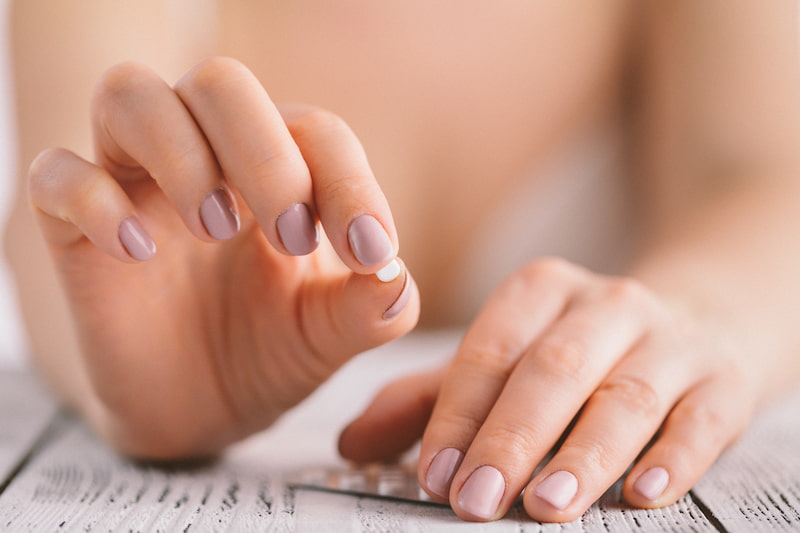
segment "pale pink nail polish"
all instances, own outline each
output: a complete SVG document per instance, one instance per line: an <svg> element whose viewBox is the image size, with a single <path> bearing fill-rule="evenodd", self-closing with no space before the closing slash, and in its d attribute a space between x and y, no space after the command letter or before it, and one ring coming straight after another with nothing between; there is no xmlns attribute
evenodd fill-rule
<svg viewBox="0 0 800 533"><path fill-rule="evenodd" d="M664 467L652 467L641 475L634 484L634 490L648 500L653 501L657 500L663 493L669 482L669 473Z"/></svg>
<svg viewBox="0 0 800 533"><path fill-rule="evenodd" d="M317 226L312 216L310 208L306 204L297 203L284 210L278 218L276 224L280 238L289 253L296 256L306 255L314 251L319 243L319 235Z"/></svg>
<svg viewBox="0 0 800 533"><path fill-rule="evenodd" d="M224 240L232 238L238 233L240 225L239 217L231 205L228 195L224 189L220 188L208 194L202 202L200 208L200 216L206 230L210 236L218 240Z"/></svg>
<svg viewBox="0 0 800 533"><path fill-rule="evenodd" d="M348 238L352 251L356 258L362 265L369 266L380 264L392 258L395 253L391 240L383 227L377 219L370 215L361 215L352 221L348 229Z"/></svg>
<svg viewBox="0 0 800 533"><path fill-rule="evenodd" d="M449 497L450 486L454 475L461 463L464 456L462 452L453 448L447 448L438 453L430 465L426 475L426 483L428 490L445 499Z"/></svg>
<svg viewBox="0 0 800 533"><path fill-rule="evenodd" d="M385 320L389 320L400 314L406 307L410 299L414 282L412 277L406 271L405 281L404 285L400 293L392 305L383 313L382 318Z"/></svg>
<svg viewBox="0 0 800 533"><path fill-rule="evenodd" d="M146 261L152 258L156 252L156 244L136 218L132 217L127 217L121 221L118 231L118 237L126 250L130 256L139 261Z"/></svg>
<svg viewBox="0 0 800 533"><path fill-rule="evenodd" d="M458 498L458 504L461 509L478 519L488 520L493 518L497 512L499 504L504 494L506 485L505 480L501 472L492 466L484 465L475 470L461 489Z"/></svg>
<svg viewBox="0 0 800 533"><path fill-rule="evenodd" d="M565 471L558 471L551 474L542 482L537 486L534 492L537 496L559 510L563 510L567 508L574 498L578 489L578 483L577 479L572 473Z"/></svg>

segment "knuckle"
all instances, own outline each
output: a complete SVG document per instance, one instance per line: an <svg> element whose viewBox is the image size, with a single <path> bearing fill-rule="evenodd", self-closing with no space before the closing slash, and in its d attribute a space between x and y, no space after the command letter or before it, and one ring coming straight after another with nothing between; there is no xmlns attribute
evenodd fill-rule
<svg viewBox="0 0 800 533"><path fill-rule="evenodd" d="M243 63L233 58L222 56L214 56L205 59L198 63L181 78L175 85L175 89L179 92L194 94L215 94L221 86L244 79L253 79L254 75Z"/></svg>
<svg viewBox="0 0 800 533"><path fill-rule="evenodd" d="M538 370L551 377L566 378L578 380L587 372L589 365L589 351L584 341L576 337L570 338L548 338L543 340L536 351Z"/></svg>
<svg viewBox="0 0 800 533"><path fill-rule="evenodd" d="M266 178L270 178L276 175L276 173L289 171L294 173L299 168L304 168L297 164L298 156L289 149L275 146L264 148L264 152L258 156L259 157L247 165L245 172L248 175Z"/></svg>
<svg viewBox="0 0 800 533"><path fill-rule="evenodd" d="M729 418L722 410L715 406L703 403L695 402L685 402L676 406L673 416L695 427L702 427L703 431L710 435L722 434L729 425Z"/></svg>
<svg viewBox="0 0 800 533"><path fill-rule="evenodd" d="M471 371L483 377L488 376L501 376L504 380L511 366L518 358L518 353L514 352L512 347L501 344L490 346L485 344L478 346L466 346L458 353L457 363L462 369Z"/></svg>
<svg viewBox="0 0 800 533"><path fill-rule="evenodd" d="M564 448L568 447L569 455L577 458L583 466L582 470L592 470L598 472L605 472L612 471L618 467L617 462L617 454L614 447L600 437L586 438L568 443Z"/></svg>
<svg viewBox="0 0 800 533"><path fill-rule="evenodd" d="M67 157L69 152L62 148L48 148L37 155L31 163L28 170L28 179L33 184L37 184L49 180L62 161Z"/></svg>
<svg viewBox="0 0 800 533"><path fill-rule="evenodd" d="M542 431L533 424L523 420L515 419L511 420L493 422L491 426L483 428L479 438L485 442L487 449L496 450L502 450L504 455L508 455L512 457L529 457L537 444L537 435L543 435Z"/></svg>
<svg viewBox="0 0 800 533"><path fill-rule="evenodd" d="M536 278L544 277L550 279L565 279L573 277L580 271L579 267L562 258L556 257L542 257L526 264L523 268L523 274Z"/></svg>
<svg viewBox="0 0 800 533"><path fill-rule="evenodd" d="M639 304L646 301L648 292L646 288L641 283L634 279L625 277L611 278L607 284L606 292L608 300L624 305Z"/></svg>
<svg viewBox="0 0 800 533"><path fill-rule="evenodd" d="M436 421L439 431L445 434L456 435L476 435L483 424L484 420L478 412L448 409L437 414Z"/></svg>
<svg viewBox="0 0 800 533"><path fill-rule="evenodd" d="M329 134L340 132L349 132L350 130L346 122L338 115L325 109L317 107L309 106L296 116L291 123L292 135L296 138L302 138L323 133Z"/></svg>
<svg viewBox="0 0 800 533"><path fill-rule="evenodd" d="M499 288L497 292L501 297L517 297L521 294L529 294L544 288L548 290L568 288L572 284L584 282L587 274L584 269L558 257L545 257L528 262L509 276Z"/></svg>
<svg viewBox="0 0 800 533"><path fill-rule="evenodd" d="M329 178L321 183L315 183L315 185L321 186L324 192L324 197L331 201L341 198L360 204L364 211L370 211L370 206L378 201L378 196L369 189L365 184L367 180L366 176L348 175Z"/></svg>
<svg viewBox="0 0 800 533"><path fill-rule="evenodd" d="M65 192L69 197L73 187L65 187L64 166L74 155L67 150L62 148L50 148L40 153L31 163L28 170L28 197L33 206L40 208L46 205L52 206L54 201L63 202Z"/></svg>
<svg viewBox="0 0 800 533"><path fill-rule="evenodd" d="M190 144L179 149L170 151L156 169L153 169L153 176L157 181L163 176L190 176L197 171L198 163L208 161L209 157L205 152L204 147L198 144Z"/></svg>
<svg viewBox="0 0 800 533"><path fill-rule="evenodd" d="M94 96L94 105L104 106L127 100L144 86L150 83L158 76L146 66L135 61L128 61L112 66L102 75L96 86Z"/></svg>
<svg viewBox="0 0 800 533"><path fill-rule="evenodd" d="M496 289L494 296L501 299L514 299L525 294L533 294L544 285L550 287L563 287L576 277L577 267L562 259L555 257L545 257L528 262L505 279L503 283Z"/></svg>
<svg viewBox="0 0 800 533"><path fill-rule="evenodd" d="M593 399L603 401L610 400L624 405L633 412L648 416L656 415L659 411L660 403L658 394L652 386L643 379L632 376L612 376L598 386Z"/></svg>

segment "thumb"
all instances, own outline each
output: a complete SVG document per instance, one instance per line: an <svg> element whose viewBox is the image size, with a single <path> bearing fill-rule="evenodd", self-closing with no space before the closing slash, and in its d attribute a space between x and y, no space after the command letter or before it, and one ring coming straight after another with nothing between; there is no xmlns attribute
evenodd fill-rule
<svg viewBox="0 0 800 533"><path fill-rule="evenodd" d="M339 452L345 458L361 463L390 460L395 459L414 445L421 437L429 419L443 378L445 367L431 371L402 378L388 385L382 389L363 413L342 431L339 441Z"/></svg>
<svg viewBox="0 0 800 533"><path fill-rule="evenodd" d="M419 294L415 283L405 266L398 258L378 274L393 270L388 281L383 281L375 274L365 275L349 272L334 280L320 280L318 286L305 291L304 308L304 330L316 352L331 366L330 371L334 370L354 355L375 347L406 334L416 325L419 315Z"/></svg>

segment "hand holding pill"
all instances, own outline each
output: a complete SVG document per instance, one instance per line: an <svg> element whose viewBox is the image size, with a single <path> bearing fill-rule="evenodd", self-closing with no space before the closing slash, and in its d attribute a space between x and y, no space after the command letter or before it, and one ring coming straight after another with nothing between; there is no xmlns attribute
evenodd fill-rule
<svg viewBox="0 0 800 533"><path fill-rule="evenodd" d="M350 357L408 332L416 323L419 307L416 285L397 255L398 240L390 209L355 135L343 120L331 113L307 106L276 106L247 67L229 58L213 58L198 64L172 88L145 66L129 62L110 69L98 83L92 108L96 160L92 163L65 149L45 150L30 167L29 189L41 227L71 302L93 394L81 407L94 427L128 454L158 459L213 454L229 443L266 426L309 393Z"/></svg>

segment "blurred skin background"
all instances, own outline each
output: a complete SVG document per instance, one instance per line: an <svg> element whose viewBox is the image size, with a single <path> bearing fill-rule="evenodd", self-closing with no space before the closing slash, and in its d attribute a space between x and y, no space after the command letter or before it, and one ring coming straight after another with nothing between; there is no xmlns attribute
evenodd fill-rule
<svg viewBox="0 0 800 533"><path fill-rule="evenodd" d="M560 256L602 271L620 270L628 258L632 229L619 115L627 42L633 38L626 2L615 2L599 8L579 2L564 11L547 2L534 9L511 3L505 9L483 6L454 14L446 4L417 5L413 8L338 6L236 3L220 8L213 1L173 1L109 6L91 2L80 7L28 4L16 6L18 87L18 110L24 117L20 159L24 168L43 147L64 146L90 158L88 107L94 85L105 69L123 60L140 60L172 83L201 58L220 53L239 59L256 72L275 101L312 103L342 115L359 135L401 230L402 254L426 296L421 323L425 326L465 325L497 282L527 259L544 255ZM33 335L37 352L75 351L64 308L43 248L28 215L23 188L18 188L7 245L25 287L33 287L22 307L29 323L47 324L48 335ZM525 244L512 235L521 222L535 233ZM422 241L438 243L427 251ZM550 43L538 51L538 42Z"/></svg>

